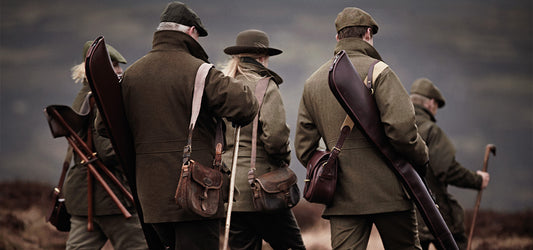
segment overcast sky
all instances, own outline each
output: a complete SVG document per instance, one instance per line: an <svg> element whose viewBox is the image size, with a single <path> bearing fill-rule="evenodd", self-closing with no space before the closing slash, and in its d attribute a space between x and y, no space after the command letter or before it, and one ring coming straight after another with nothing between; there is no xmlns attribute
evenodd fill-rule
<svg viewBox="0 0 533 250"><path fill-rule="evenodd" d="M533 19L533 9L531 0L393 1L370 1L277 0L271 1L220 0L186 2L201 18L209 33L208 37L199 39L214 64L220 65L228 58L222 51L225 47L233 45L236 34L244 29L255 28L269 33L271 46L281 49L285 53L271 58L270 67L284 78L281 88L293 139L299 101L305 79L317 68L332 56L335 43L334 18L344 7L353 6L362 8L371 14L380 26L374 40L374 44L386 63L397 73L407 90L417 77L428 77L440 88L447 101L446 106L437 113L437 121L452 140L457 150L457 160L471 170L481 169L485 145L491 142L497 146L497 155L490 160L491 185L484 193L482 208L501 210L519 210L533 207ZM81 86L70 80L70 68L82 60L81 50L83 43L101 35L124 55L128 62L124 69L150 50L153 32L159 21L159 16L168 1L115 0L111 1L75 1L59 0L37 1L1 0L0 5L1 30L0 43L0 180L25 179L56 183L66 148L66 140L62 138L53 139L42 111L47 105L56 104L70 105ZM451 188L465 208L473 207L476 191ZM293 155L291 167L299 174L301 185L305 171Z"/></svg>

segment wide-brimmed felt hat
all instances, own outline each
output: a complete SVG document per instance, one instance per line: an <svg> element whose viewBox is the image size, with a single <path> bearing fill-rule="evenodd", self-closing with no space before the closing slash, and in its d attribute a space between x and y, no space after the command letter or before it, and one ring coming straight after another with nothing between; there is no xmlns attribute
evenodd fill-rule
<svg viewBox="0 0 533 250"><path fill-rule="evenodd" d="M224 49L224 53L231 55L246 53L259 54L265 54L269 56L279 55L283 51L278 49L269 47L269 40L268 35L264 32L260 30L253 29L249 29L241 32L237 35L236 40L236 45L228 47Z"/></svg>
<svg viewBox="0 0 533 250"><path fill-rule="evenodd" d="M372 28L372 33L375 34L378 32L378 27L377 22L373 19L371 15L364 11L358 8L354 7L347 7L338 14L335 21L336 31L338 32L344 28L349 27L355 26L370 27Z"/></svg>
<svg viewBox="0 0 533 250"><path fill-rule="evenodd" d="M160 22L172 22L188 26L194 26L198 32L199 36L203 37L208 35L206 28L203 25L198 15L191 9L183 3L178 1L169 3L163 11L160 17Z"/></svg>
<svg viewBox="0 0 533 250"><path fill-rule="evenodd" d="M115 48L108 44L106 44L106 48L112 60L113 61L117 61L115 62L126 64L127 62L126 60ZM89 48L93 43L93 41L86 41L83 47L82 56L82 61L85 61L86 56Z"/></svg>
<svg viewBox="0 0 533 250"><path fill-rule="evenodd" d="M426 78L419 78L413 82L410 92L412 94L418 94L428 98L436 100L439 108L442 108L445 104L445 100L439 89L434 85L432 81Z"/></svg>

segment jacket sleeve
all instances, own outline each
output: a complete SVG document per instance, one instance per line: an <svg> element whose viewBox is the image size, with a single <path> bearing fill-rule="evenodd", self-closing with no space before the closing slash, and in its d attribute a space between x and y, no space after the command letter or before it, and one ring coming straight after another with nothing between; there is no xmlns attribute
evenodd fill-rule
<svg viewBox="0 0 533 250"><path fill-rule="evenodd" d="M309 109L312 107L307 103L311 100L306 99L307 84L304 88L304 92L300 101L297 121L296 125L295 138L295 152L298 159L303 165L303 166L307 166L308 161L311 159L313 153L318 147L321 136L320 135L317 126L313 120Z"/></svg>
<svg viewBox="0 0 533 250"><path fill-rule="evenodd" d="M224 76L222 72L213 68L209 71L205 85L205 97L208 101L210 109L217 115L225 118L232 123L243 126L252 122L258 110L258 103L252 91L240 81L230 77Z"/></svg>
<svg viewBox="0 0 533 250"><path fill-rule="evenodd" d="M286 115L280 91L277 85L270 79L259 114L259 129L262 130L258 139L263 143L265 151L267 152L270 158L276 162L283 162L290 164L290 129L286 122Z"/></svg>
<svg viewBox="0 0 533 250"><path fill-rule="evenodd" d="M455 154L456 150L451 142L444 132L436 124L430 128L428 135L427 142L429 146L430 162L430 166L436 178L442 183L464 188L476 189L480 189L482 182L482 177L478 175L474 172L464 167L458 162L456 161Z"/></svg>
<svg viewBox="0 0 533 250"><path fill-rule="evenodd" d="M375 98L381 116L381 120L384 127L385 133L394 148L410 162L416 167L425 165L428 161L428 150L423 140L417 131L414 109L407 92L394 72L390 68L386 68L377 78L374 86L375 90Z"/></svg>

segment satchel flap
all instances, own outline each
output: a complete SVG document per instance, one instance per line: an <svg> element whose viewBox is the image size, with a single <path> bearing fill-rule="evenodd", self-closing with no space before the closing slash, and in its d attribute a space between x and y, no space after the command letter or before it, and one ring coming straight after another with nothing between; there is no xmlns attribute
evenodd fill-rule
<svg viewBox="0 0 533 250"><path fill-rule="evenodd" d="M330 155L330 151L316 150L313 154L306 167L307 169L311 169L315 167L319 167L321 164L321 162L326 162Z"/></svg>
<svg viewBox="0 0 533 250"><path fill-rule="evenodd" d="M292 186L297 183L297 177L291 169L287 167L282 167L271 172L264 174L260 176L255 179L257 183L261 186L264 191L268 193L277 193L288 190Z"/></svg>
<svg viewBox="0 0 533 250"><path fill-rule="evenodd" d="M222 173L215 169L201 165L201 164L190 159L191 171L192 179L196 182L202 186L207 189L220 189L222 185Z"/></svg>

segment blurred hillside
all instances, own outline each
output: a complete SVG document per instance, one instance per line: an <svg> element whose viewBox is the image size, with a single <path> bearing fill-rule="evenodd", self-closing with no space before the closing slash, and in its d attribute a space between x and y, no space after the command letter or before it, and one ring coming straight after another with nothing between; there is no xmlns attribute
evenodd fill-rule
<svg viewBox="0 0 533 250"><path fill-rule="evenodd" d="M19 249L43 249L54 250L65 249L65 243L68 234L56 231L54 227L45 222L45 215L48 210L52 186L42 183L13 181L15 182L0 182L0 249L12 250ZM473 249L493 250L520 249L533 249L533 214L532 210L510 213L501 213L483 210L478 214L473 243ZM304 241L308 250L326 250L330 248L329 222L320 217L323 206L309 203L303 200L292 210L301 228ZM371 236L368 249L375 250L384 249L375 230ZM471 222L470 213L467 213L466 221ZM108 243L104 249L112 249ZM266 245L263 249L271 249Z"/></svg>

